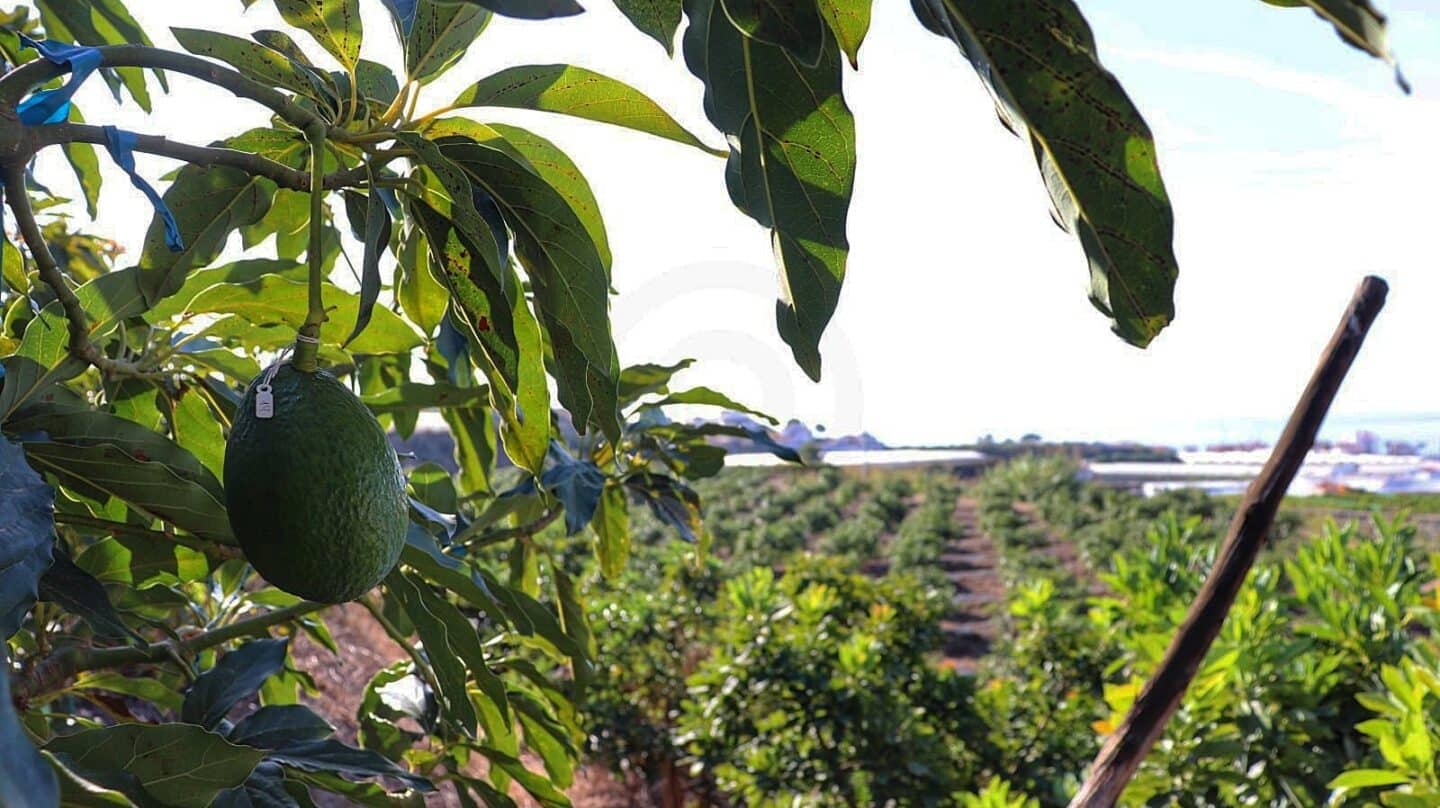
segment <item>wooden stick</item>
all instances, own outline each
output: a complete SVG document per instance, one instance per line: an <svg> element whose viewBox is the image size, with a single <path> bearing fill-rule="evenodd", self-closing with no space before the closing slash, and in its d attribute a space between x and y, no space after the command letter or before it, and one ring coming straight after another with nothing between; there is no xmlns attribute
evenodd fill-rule
<svg viewBox="0 0 1440 808"><path fill-rule="evenodd" d="M1387 284L1372 275L1362 280L1262 472L1248 489L1231 524L1218 559L1156 671L1143 688L1122 723L1104 745L1093 764L1089 778L1071 802L1069 808L1109 808L1114 805L1177 707L1220 629L1263 544L1282 499L1311 448L1339 387L1385 301Z"/></svg>

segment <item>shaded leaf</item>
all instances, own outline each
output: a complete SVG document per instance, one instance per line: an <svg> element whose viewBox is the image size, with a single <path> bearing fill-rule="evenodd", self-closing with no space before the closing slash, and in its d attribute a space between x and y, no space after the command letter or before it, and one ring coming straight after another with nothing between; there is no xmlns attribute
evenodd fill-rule
<svg viewBox="0 0 1440 808"><path fill-rule="evenodd" d="M290 746L273 753L269 758L282 764L311 772L328 772L357 778L392 777L405 783L408 787L425 792L434 791L434 786L427 778L408 772L389 760L372 751L353 748L334 740L319 740Z"/></svg>
<svg viewBox="0 0 1440 808"><path fill-rule="evenodd" d="M79 773L123 771L135 776L143 787L159 801L177 808L206 808L220 791L243 784L265 753L234 745L218 735L191 724L122 724L114 726L92 729L52 739L44 749L67 755Z"/></svg>
<svg viewBox="0 0 1440 808"><path fill-rule="evenodd" d="M54 542L54 490L27 464L22 448L0 437L0 641L14 634L36 598L40 580L51 565ZM8 709L8 698L0 707L0 713Z"/></svg>
<svg viewBox="0 0 1440 808"><path fill-rule="evenodd" d="M8 644L0 641L0 669L6 673L0 676L0 804L10 808L51 808L59 803L59 785L53 770L32 744L15 712L10 690L9 673L11 669ZM0 441L0 463L6 451L4 444ZM4 532L4 523L0 521L0 533ZM0 474L0 486L4 485L2 472ZM0 512L5 508L0 498ZM0 464L0 473L5 467Z"/></svg>
<svg viewBox="0 0 1440 808"><path fill-rule="evenodd" d="M373 186L365 205L364 231L356 236L361 239L364 246L361 269L361 282L354 328L342 344L345 348L357 338L369 323L380 292L381 282L379 262L382 252L389 244L392 231L392 223L386 206Z"/></svg>
<svg viewBox="0 0 1440 808"><path fill-rule="evenodd" d="M99 581L74 563L66 553L57 549L53 555L53 561L39 581L38 600L56 603L68 612L84 619L97 636L111 638L130 638L143 644L143 640L122 620Z"/></svg>
<svg viewBox="0 0 1440 808"><path fill-rule="evenodd" d="M506 296L504 288L518 289L520 282L513 271L507 272L505 284L497 283L458 227L418 199L411 204L414 215L426 233L427 242L436 265L449 290L470 342L479 350L472 352L489 382L490 399L502 421L502 434L507 453L518 466L539 473L549 441L549 390L543 366L543 344L539 327L522 294Z"/></svg>
<svg viewBox="0 0 1440 808"><path fill-rule="evenodd" d="M1389 48L1386 17L1368 0L1262 0L1272 5L1287 7L1308 6L1319 17L1332 25L1342 41L1392 66L1397 84L1407 95L1412 89L1401 73Z"/></svg>
<svg viewBox="0 0 1440 808"><path fill-rule="evenodd" d="M673 478L647 472L638 472L625 476L624 482L628 490L648 506L657 519L675 529L685 541L696 542L702 536L702 528L699 496L687 486Z"/></svg>
<svg viewBox="0 0 1440 808"><path fill-rule="evenodd" d="M575 459L557 446L550 453L556 462L541 475L541 485L563 505L567 535L574 535L590 524L597 510L606 480L604 473L592 463Z"/></svg>
<svg viewBox="0 0 1440 808"><path fill-rule="evenodd" d="M300 743L324 739L333 734L334 728L323 718L307 707L299 704L286 705L267 705L246 716L236 723L228 735L229 740L235 743L265 749L281 749Z"/></svg>
<svg viewBox="0 0 1440 808"><path fill-rule="evenodd" d="M387 591L396 598L415 626L438 684L442 715L468 735L474 736L478 718L468 696L466 667L452 644L450 628L440 614L442 600L429 591L428 584L414 579L398 569L385 578Z"/></svg>
<svg viewBox="0 0 1440 808"><path fill-rule="evenodd" d="M288 640L271 638L251 641L221 656L213 667L201 675L191 686L185 697L181 711L181 720L213 730L237 703L256 694L264 681L284 669L288 648Z"/></svg>
<svg viewBox="0 0 1440 808"><path fill-rule="evenodd" d="M815 65L819 60L825 41L820 16L814 0L720 0L729 21L748 37L757 41L783 48L806 65Z"/></svg>
<svg viewBox="0 0 1440 808"><path fill-rule="evenodd" d="M619 370L608 317L608 276L599 250L567 201L499 144L453 139L446 141L443 151L498 203L515 233L515 251L530 278L539 318L553 347L561 402L570 410L578 425L594 425L613 440L619 437L617 393Z"/></svg>
<svg viewBox="0 0 1440 808"><path fill-rule="evenodd" d="M616 0L615 4L637 29L659 43L669 55L673 55L675 34L681 18L682 0Z"/></svg>
<svg viewBox="0 0 1440 808"><path fill-rule="evenodd" d="M506 107L558 113L628 128L699 148L708 152L712 150L677 122L662 107L639 90L618 80L578 66L561 64L519 66L506 69L482 79L461 92L451 105L459 107Z"/></svg>
<svg viewBox="0 0 1440 808"><path fill-rule="evenodd" d="M1090 299L1111 321L1114 332L1133 345L1145 347L1174 317L1173 292L1178 270L1173 251L1173 215L1157 163L1155 144L1147 125L1114 76L1100 64L1091 29L1072 0L1024 0L999 7L972 0L913 0L914 9L928 27L954 41L993 94L1002 123L1030 142L1051 197L1055 221L1078 237L1090 264Z"/></svg>
<svg viewBox="0 0 1440 808"><path fill-rule="evenodd" d="M472 407L489 396L484 386L464 388L446 384L428 384L413 382L402 382L376 393L364 395L361 400L376 413L388 413L407 410L456 407Z"/></svg>
<svg viewBox="0 0 1440 808"><path fill-rule="evenodd" d="M813 379L820 379L819 340L837 305L848 255L846 219L855 176L855 142L853 117L841 93L841 62L838 48L828 34L817 65L809 67L781 48L748 39L731 25L715 0L690 0L686 7L690 22L683 41L688 68L706 84L705 107L710 120L730 137L731 151L727 173L730 195L736 206L771 232L774 251L781 270L783 298L777 305L777 323L782 338L789 344L798 364Z"/></svg>

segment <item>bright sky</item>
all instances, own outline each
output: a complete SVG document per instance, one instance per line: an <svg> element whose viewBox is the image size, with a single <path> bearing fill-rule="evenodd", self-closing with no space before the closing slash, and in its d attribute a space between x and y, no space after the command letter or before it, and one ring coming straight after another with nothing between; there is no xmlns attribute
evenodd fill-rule
<svg viewBox="0 0 1440 808"><path fill-rule="evenodd" d="M895 444L964 442L981 434L1186 441L1224 419L1284 418L1362 274L1379 273L1391 283L1391 298L1336 404L1336 414L1440 413L1440 374L1433 371L1440 297L1435 190L1439 186L1440 8L1433 0L1379 0L1392 22L1392 42L1416 94L1402 96L1385 65L1345 46L1310 12L1242 0L1207 3L1083 0L1102 53L1153 127L1176 216L1180 273L1176 322L1145 352L1124 345L1086 300L1086 265L1077 242L1053 226L1029 148L998 125L986 91L952 44L922 30L903 2L878 2L858 73L846 75L846 96L858 119L859 173L848 227L852 250L845 292L823 344L825 379L814 385L794 366L774 327L775 274L766 233L731 207L722 184L723 162L679 145L595 124L535 113L483 111L488 118L531 126L572 154L596 190L615 255L613 313L621 363L698 358L681 383L710 384L783 418L797 417L836 433L867 430ZM495 21L458 66L426 90L421 109L444 105L474 79L513 64L573 62L638 85L709 142L722 143L702 114L700 84L603 0L591 0L587 14L557 22ZM265 122L265 110L179 76L149 117L132 105L117 108L97 79L80 96L87 119L200 144ZM271 4L262 1L242 15L239 2L127 1L160 46L177 48L166 26L214 27L239 35L280 24ZM151 211L122 175L108 173L97 230L138 253ZM380 0L363 0L366 56L393 64L398 50ZM69 172L52 154L41 168L59 191ZM170 160L140 156L140 169L154 179L174 166Z"/></svg>

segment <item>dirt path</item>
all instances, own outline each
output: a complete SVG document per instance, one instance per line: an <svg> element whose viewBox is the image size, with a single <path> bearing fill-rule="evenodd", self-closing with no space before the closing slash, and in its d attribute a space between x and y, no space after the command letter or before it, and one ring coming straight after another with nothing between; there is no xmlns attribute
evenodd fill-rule
<svg viewBox="0 0 1440 808"><path fill-rule="evenodd" d="M946 636L943 647L945 665L966 673L974 672L980 659L987 653L998 631L996 613L1003 602L1004 588L998 569L998 556L994 544L979 526L976 500L963 497L957 500L954 515L957 537L950 540L938 560L939 566L955 588L952 610L940 624Z"/></svg>

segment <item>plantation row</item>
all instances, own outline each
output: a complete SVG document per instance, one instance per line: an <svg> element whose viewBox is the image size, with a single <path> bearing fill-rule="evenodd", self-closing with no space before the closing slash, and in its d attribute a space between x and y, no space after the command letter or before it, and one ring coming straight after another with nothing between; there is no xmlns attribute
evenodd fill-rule
<svg viewBox="0 0 1440 808"><path fill-rule="evenodd" d="M710 546L703 557L673 544L660 524L636 524L632 564L618 581L586 576L599 664L580 711L590 758L706 804L1047 806L1067 804L1095 753L1158 661L1211 564L1232 503L1187 491L1148 499L1079 482L1068 460L1021 458L997 469L968 489L943 472L861 475L830 469L778 472L730 471L702 484ZM1284 518L1182 706L1125 795L1126 805L1313 805L1382 798L1388 806L1440 805L1434 750L1440 747L1440 647L1430 637L1438 619L1431 566L1417 549L1414 530L1397 519L1299 534L1297 518ZM950 543L971 527L956 522L957 497L977 500L980 528L996 548L1005 596L994 608L1002 627L997 643L972 676L943 665L944 621L969 601L939 563ZM576 546L564 562L581 573L587 556Z"/></svg>

